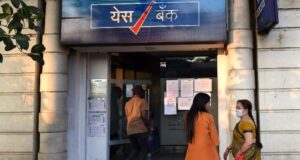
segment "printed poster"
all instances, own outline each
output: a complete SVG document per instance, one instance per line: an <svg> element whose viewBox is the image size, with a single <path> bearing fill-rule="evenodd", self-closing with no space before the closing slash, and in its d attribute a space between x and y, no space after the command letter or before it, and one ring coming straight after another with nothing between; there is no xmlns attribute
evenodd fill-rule
<svg viewBox="0 0 300 160"><path fill-rule="evenodd" d="M180 80L180 85L181 93L180 97L193 97L194 93L193 89L194 81L193 79L182 79L184 80Z"/></svg>
<svg viewBox="0 0 300 160"><path fill-rule="evenodd" d="M176 103L177 105L177 99L174 97L165 97L164 100L164 114L167 115L176 115L177 113L177 108Z"/></svg>
<svg viewBox="0 0 300 160"><path fill-rule="evenodd" d="M93 98L95 99L90 99L89 102L89 111L106 111L105 103L105 99L103 98Z"/></svg>
<svg viewBox="0 0 300 160"><path fill-rule="evenodd" d="M202 78L200 79L196 79L194 80L195 88L195 92L211 92L212 90L212 79L206 78Z"/></svg>
<svg viewBox="0 0 300 160"><path fill-rule="evenodd" d="M88 112L88 133L89 137L102 137L106 135L106 117L106 113L98 112Z"/></svg>
<svg viewBox="0 0 300 160"><path fill-rule="evenodd" d="M186 98L178 98L178 110L190 110L193 100L193 97L190 97Z"/></svg>
<svg viewBox="0 0 300 160"><path fill-rule="evenodd" d="M177 80L167 80L166 83L167 97L178 97L179 95L179 81Z"/></svg>
<svg viewBox="0 0 300 160"><path fill-rule="evenodd" d="M106 94L107 90L107 80L105 79L92 79L91 82L91 97L105 97L107 93Z"/></svg>

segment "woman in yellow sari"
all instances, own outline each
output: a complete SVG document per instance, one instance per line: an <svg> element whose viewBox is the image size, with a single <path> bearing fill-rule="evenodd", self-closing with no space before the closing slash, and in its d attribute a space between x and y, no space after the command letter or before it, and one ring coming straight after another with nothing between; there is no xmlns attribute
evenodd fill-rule
<svg viewBox="0 0 300 160"><path fill-rule="evenodd" d="M227 147L227 148L223 156L225 160L227 160L228 155L230 151L236 160L240 158L243 160L261 160L261 150L262 146L260 142L257 141L257 138L256 127L252 113L252 105L250 101L246 100L239 100L237 101L236 110L236 114L240 119L240 120L236 125L233 132L233 137L231 145Z"/></svg>

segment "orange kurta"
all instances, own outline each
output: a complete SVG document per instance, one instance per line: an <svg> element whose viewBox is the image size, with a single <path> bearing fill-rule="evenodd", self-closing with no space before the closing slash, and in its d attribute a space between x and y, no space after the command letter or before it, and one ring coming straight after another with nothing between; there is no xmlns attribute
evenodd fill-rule
<svg viewBox="0 0 300 160"><path fill-rule="evenodd" d="M219 139L217 131L215 125L213 117L211 114L203 112L204 113L199 113L198 117L196 120L195 127L195 131L193 143L189 143L185 160L219 160L218 152L217 151L217 147L219 144Z"/></svg>

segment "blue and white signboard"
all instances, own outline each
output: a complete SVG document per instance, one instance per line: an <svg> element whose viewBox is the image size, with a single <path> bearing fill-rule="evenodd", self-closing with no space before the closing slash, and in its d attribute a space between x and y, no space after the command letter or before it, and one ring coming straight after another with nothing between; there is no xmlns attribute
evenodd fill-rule
<svg viewBox="0 0 300 160"><path fill-rule="evenodd" d="M155 43L179 43L224 42L226 39L226 9L225 0L138 0L63 0L62 15L62 23L61 40L63 44L76 45L87 44L85 45L106 44L132 44Z"/></svg>
<svg viewBox="0 0 300 160"><path fill-rule="evenodd" d="M257 25L258 33L261 34L265 34L269 33L271 29L275 27L279 22L278 15L278 7L277 0L256 0L256 7Z"/></svg>

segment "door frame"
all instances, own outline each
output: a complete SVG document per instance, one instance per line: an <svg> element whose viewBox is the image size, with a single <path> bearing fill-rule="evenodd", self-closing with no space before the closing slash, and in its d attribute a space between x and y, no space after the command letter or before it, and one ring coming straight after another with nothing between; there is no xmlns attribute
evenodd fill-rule
<svg viewBox="0 0 300 160"><path fill-rule="evenodd" d="M88 92L87 90L88 86L88 75L88 57L88 53L84 53L83 51L81 52L72 53L73 58L69 56L69 67L68 74L69 78L68 82L69 88L67 96L68 114L68 129L67 134L68 144L68 159L73 158L72 160L81 160L86 158L87 151L86 150L87 146L86 145L86 111ZM219 135L221 143L219 152L222 153L230 143L229 113L229 105L226 94L227 90L228 68L228 59L224 49L220 48L222 49L218 49L217 59L218 85L218 113ZM110 60L110 56L106 53L101 53L109 56L108 61L108 81L107 96L108 102L110 99L110 87L111 81ZM110 139L107 135L107 147L109 147L109 141ZM107 153L107 157L109 160L109 149ZM74 117L70 117L69 111ZM110 122L108 117L108 127ZM74 145L77 145L77 148L74 148ZM86 106L82 108L79 106ZM108 115L110 111L108 108ZM145 52L150 52L146 50ZM107 134L109 135L109 130Z"/></svg>
<svg viewBox="0 0 300 160"><path fill-rule="evenodd" d="M110 83L108 87L110 91L111 89L111 84L123 84L121 85L127 84L140 85L147 84L145 85L150 85L153 83L149 80L129 80L125 79L121 80L114 79L110 79ZM129 143L130 142L129 139L114 140L112 141L109 136L109 142L108 140L109 147L114 145L125 144ZM111 78L111 70L109 74L110 76ZM109 109L109 115L111 114ZM107 125L110 126L110 123ZM149 103L148 106L149 108ZM109 108L111 108L110 106Z"/></svg>

